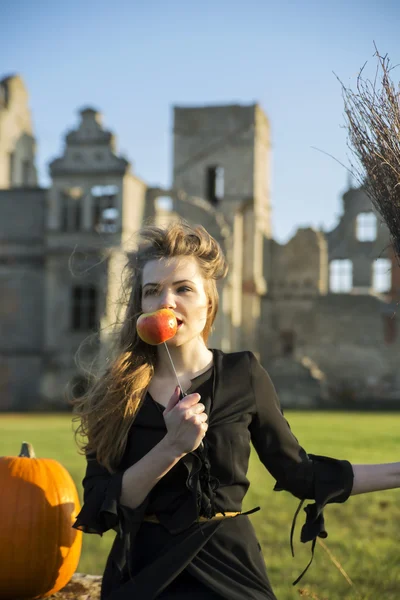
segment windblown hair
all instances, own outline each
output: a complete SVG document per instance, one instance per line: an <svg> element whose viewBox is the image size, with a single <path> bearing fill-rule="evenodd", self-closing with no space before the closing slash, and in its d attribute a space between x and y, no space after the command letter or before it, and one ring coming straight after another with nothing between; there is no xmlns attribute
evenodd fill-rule
<svg viewBox="0 0 400 600"><path fill-rule="evenodd" d="M93 381L86 393L72 401L75 413L74 420L79 420L79 425L75 432L76 441L85 455L95 455L99 463L112 473L117 469L125 450L129 431L144 398L155 370L157 353L156 348L143 342L138 335L136 329L137 320L142 311L141 306L143 269L147 262L162 258L193 257L197 260L204 282L205 290L210 303L206 323L201 336L206 344L218 310L219 299L216 282L226 276L228 268L222 249L214 238L201 226L191 226L182 219L163 228L150 225L143 227L138 233L140 241L136 251L128 255L126 284L129 291L129 296L122 324L117 331L112 361L108 360L107 365Z"/></svg>

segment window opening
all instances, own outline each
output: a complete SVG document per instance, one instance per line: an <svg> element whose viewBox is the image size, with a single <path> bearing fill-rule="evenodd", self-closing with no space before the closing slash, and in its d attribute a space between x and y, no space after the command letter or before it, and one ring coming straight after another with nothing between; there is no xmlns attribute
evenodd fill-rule
<svg viewBox="0 0 400 600"><path fill-rule="evenodd" d="M381 293L386 293L390 291L391 287L392 265L390 259L381 258L374 261L373 266L373 288L376 292Z"/></svg>
<svg viewBox="0 0 400 600"><path fill-rule="evenodd" d="M330 261L330 291L334 293L342 293L351 292L353 285L353 265L352 260L344 259Z"/></svg>
<svg viewBox="0 0 400 600"><path fill-rule="evenodd" d="M98 296L96 288L93 286L75 286L72 290L72 309L71 320L72 330L77 331L84 331L97 329L97 312Z"/></svg>
<svg viewBox="0 0 400 600"><path fill-rule="evenodd" d="M211 204L216 205L224 198L225 186L225 179L224 168L220 166L214 166L212 167L208 167L206 173L206 198Z"/></svg>
<svg viewBox="0 0 400 600"><path fill-rule="evenodd" d="M356 225L356 236L358 241L362 242L375 241L377 236L377 219L374 213L370 212L365 213L361 213L357 216Z"/></svg>

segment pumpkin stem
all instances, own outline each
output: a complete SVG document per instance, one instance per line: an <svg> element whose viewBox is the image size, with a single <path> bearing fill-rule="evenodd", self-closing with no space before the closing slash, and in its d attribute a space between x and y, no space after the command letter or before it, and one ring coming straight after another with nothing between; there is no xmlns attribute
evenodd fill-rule
<svg viewBox="0 0 400 600"><path fill-rule="evenodd" d="M19 456L20 457L36 458L36 456L32 445L28 442L23 442L21 448L21 450Z"/></svg>

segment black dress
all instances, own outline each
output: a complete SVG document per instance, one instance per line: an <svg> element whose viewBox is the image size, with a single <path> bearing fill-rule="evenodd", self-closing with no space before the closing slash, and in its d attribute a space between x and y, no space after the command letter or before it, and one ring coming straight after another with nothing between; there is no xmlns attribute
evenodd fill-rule
<svg viewBox="0 0 400 600"><path fill-rule="evenodd" d="M125 453L117 473L112 475L92 457L88 457L86 476L83 481L84 503L74 526L84 532L101 534L111 528L117 532L104 572L101 600L143 600L188 598L202 600L276 600L269 582L260 546L249 518L245 515L221 520L197 521L199 515L209 518L217 512L240 511L250 482L246 478L251 442L265 466L276 480L275 490L287 490L300 499L312 499L316 503L306 506L306 521L302 529L301 541L315 541L317 536L326 537L322 508L329 502L345 502L352 491L353 471L349 462L307 454L297 441L282 414L274 388L268 375L251 352L226 353L213 349L214 366L191 382L190 393L198 392L209 416L209 426L203 448L185 456L156 484L142 504L135 509L124 507L119 502L123 472L153 448L166 433L161 407L147 394L130 432ZM156 515L160 523L144 522L145 515Z"/></svg>

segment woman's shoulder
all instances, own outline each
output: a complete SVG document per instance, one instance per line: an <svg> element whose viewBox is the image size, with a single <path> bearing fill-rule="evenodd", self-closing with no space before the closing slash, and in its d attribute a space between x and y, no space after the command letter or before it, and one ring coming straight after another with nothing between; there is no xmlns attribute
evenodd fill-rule
<svg viewBox="0 0 400 600"><path fill-rule="evenodd" d="M222 356L231 357L238 357L238 358L247 356L248 357L256 356L255 355L255 353L249 350L231 351L225 351L221 349L217 348L210 348L210 350L214 353L216 353Z"/></svg>
<svg viewBox="0 0 400 600"><path fill-rule="evenodd" d="M257 360L256 356L252 351L248 350L234 351L230 352L219 349L214 349L213 347L212 351L216 360L222 362L223 365L237 365L238 363L249 364L253 361Z"/></svg>

